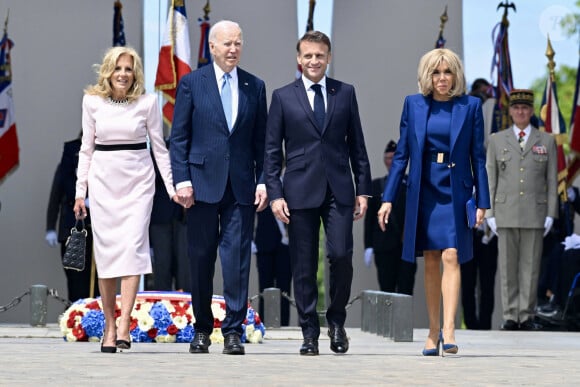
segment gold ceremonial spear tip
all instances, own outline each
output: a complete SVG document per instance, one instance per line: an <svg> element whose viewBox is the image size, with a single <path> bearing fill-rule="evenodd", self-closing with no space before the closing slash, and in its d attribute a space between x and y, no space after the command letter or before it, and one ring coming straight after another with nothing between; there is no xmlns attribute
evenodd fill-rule
<svg viewBox="0 0 580 387"><path fill-rule="evenodd" d="M207 0L206 4L203 9L204 13L204 17L207 19L211 10L210 6L210 2L211 1Z"/></svg>
<svg viewBox="0 0 580 387"><path fill-rule="evenodd" d="M548 62L547 67L549 68L550 74L552 77L554 75L554 71L556 64L553 59L555 55L550 39L548 34L547 39L547 48L545 54L548 59Z"/></svg>
<svg viewBox="0 0 580 387"><path fill-rule="evenodd" d="M448 21L447 8L449 7L446 5L443 13L440 17L441 24L440 25L440 30L442 31L444 28L445 23Z"/></svg>

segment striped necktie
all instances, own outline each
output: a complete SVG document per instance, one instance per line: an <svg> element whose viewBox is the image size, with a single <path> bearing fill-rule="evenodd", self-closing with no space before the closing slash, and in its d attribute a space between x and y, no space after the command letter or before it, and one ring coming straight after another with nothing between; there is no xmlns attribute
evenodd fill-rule
<svg viewBox="0 0 580 387"><path fill-rule="evenodd" d="M228 73L224 73L222 86L221 91L221 98L225 116L227 121L228 128L231 132L232 128L232 98L230 82L231 75Z"/></svg>

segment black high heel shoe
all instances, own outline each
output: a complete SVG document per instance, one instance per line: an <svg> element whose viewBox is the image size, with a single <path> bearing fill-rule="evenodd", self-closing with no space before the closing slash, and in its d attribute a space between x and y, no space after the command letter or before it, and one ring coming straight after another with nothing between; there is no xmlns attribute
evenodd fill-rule
<svg viewBox="0 0 580 387"><path fill-rule="evenodd" d="M117 347L115 346L105 346L101 345L101 352L104 353L116 353L117 349Z"/></svg>
<svg viewBox="0 0 580 387"><path fill-rule="evenodd" d="M441 340L441 334L440 332L435 348L429 348L431 349L424 348L422 351L422 355L425 356L437 356L439 355L439 351Z"/></svg>
<svg viewBox="0 0 580 387"><path fill-rule="evenodd" d="M455 344L445 344L444 341L442 331L440 331L440 334L439 339L442 344L442 350L441 355L443 358L444 354L444 353L451 354L457 354L458 352L458 346Z"/></svg>
<svg viewBox="0 0 580 387"><path fill-rule="evenodd" d="M115 346L105 346L103 345L104 341L104 335L101 342L101 352L104 353L116 353L117 349L117 347Z"/></svg>
<svg viewBox="0 0 580 387"><path fill-rule="evenodd" d="M125 340L120 339L116 340L116 348L121 349L129 350L131 347L131 342L126 340Z"/></svg>

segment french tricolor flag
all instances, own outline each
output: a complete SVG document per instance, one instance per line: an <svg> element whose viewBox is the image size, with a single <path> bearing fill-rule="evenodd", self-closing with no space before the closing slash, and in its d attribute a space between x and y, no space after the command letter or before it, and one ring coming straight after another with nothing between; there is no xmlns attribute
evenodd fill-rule
<svg viewBox="0 0 580 387"><path fill-rule="evenodd" d="M172 0L172 4L168 14L167 24L162 45L159 56L159 61L156 75L155 86L156 89L162 91L164 98L167 101L163 107L163 114L164 122L170 126L172 122L177 85L181 77L191 72L190 57L190 47L188 25L184 0Z"/></svg>
<svg viewBox="0 0 580 387"><path fill-rule="evenodd" d="M10 53L13 43L8 37L6 29L0 43L0 182L12 171L19 165L19 149L14 116L14 106L12 96L12 76L10 60Z"/></svg>

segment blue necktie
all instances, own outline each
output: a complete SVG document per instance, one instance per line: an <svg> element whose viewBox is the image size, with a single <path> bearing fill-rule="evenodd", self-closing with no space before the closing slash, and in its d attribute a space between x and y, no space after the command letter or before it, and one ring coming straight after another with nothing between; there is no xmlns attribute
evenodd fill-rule
<svg viewBox="0 0 580 387"><path fill-rule="evenodd" d="M222 86L221 91L221 98L225 116L227 121L229 131L233 130L232 129L232 99L231 88L229 80L232 76L228 73L224 73Z"/></svg>
<svg viewBox="0 0 580 387"><path fill-rule="evenodd" d="M321 84L314 84L310 87L315 93L313 111L316 120L321 131L324 127L325 117L325 110L324 99L321 90Z"/></svg>

